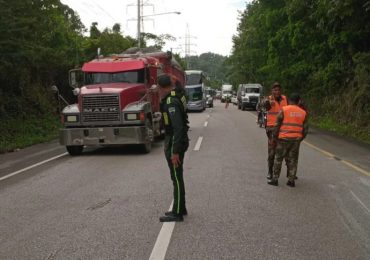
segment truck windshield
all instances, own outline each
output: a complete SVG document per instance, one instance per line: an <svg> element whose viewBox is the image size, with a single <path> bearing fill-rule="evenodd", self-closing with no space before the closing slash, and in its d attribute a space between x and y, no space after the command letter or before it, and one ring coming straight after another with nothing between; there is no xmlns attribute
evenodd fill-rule
<svg viewBox="0 0 370 260"><path fill-rule="evenodd" d="M203 96L203 94L202 87L198 87L194 88L186 88L186 94L189 102L190 101L195 101L202 100Z"/></svg>
<svg viewBox="0 0 370 260"><path fill-rule="evenodd" d="M112 73L90 72L85 73L85 85L99 84L110 83L124 83L122 82L129 83L144 83L145 75L143 68L142 70L129 71Z"/></svg>
<svg viewBox="0 0 370 260"><path fill-rule="evenodd" d="M247 93L259 93L259 88L246 88L245 91Z"/></svg>
<svg viewBox="0 0 370 260"><path fill-rule="evenodd" d="M186 84L189 85L195 85L202 84L202 79L201 74L187 74L186 77Z"/></svg>

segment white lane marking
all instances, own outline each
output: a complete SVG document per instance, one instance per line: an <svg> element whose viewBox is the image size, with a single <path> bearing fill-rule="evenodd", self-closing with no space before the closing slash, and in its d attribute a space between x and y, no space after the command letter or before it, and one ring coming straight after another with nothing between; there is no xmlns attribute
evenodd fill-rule
<svg viewBox="0 0 370 260"><path fill-rule="evenodd" d="M208 126L208 122L207 120L204 124L204 127L207 127Z"/></svg>
<svg viewBox="0 0 370 260"><path fill-rule="evenodd" d="M350 192L352 195L361 205L367 212L369 215L370 213L369 207L368 209L367 207L354 193L354 191L353 193L351 189Z"/></svg>
<svg viewBox="0 0 370 260"><path fill-rule="evenodd" d="M198 139L196 144L194 148L194 151L199 151L200 149L203 138L201 135Z"/></svg>
<svg viewBox="0 0 370 260"><path fill-rule="evenodd" d="M22 169L7 175L0 178L0 181L4 180L18 174L31 169L46 163L56 159L64 156L68 154L69 153L65 153L58 155L48 159L35 164Z"/></svg>
<svg viewBox="0 0 370 260"><path fill-rule="evenodd" d="M164 222L158 236L155 244L151 253L149 260L161 260L165 259L165 257L167 250L172 234L176 222ZM173 200L172 202L169 211L171 210L173 205Z"/></svg>

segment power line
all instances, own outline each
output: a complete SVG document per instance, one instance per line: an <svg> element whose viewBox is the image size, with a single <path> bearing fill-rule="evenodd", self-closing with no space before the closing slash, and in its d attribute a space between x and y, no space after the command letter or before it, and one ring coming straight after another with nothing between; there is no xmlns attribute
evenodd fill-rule
<svg viewBox="0 0 370 260"><path fill-rule="evenodd" d="M92 0L95 5L104 13L110 17L114 22L118 22L116 21L118 20L113 17L103 8L94 0Z"/></svg>

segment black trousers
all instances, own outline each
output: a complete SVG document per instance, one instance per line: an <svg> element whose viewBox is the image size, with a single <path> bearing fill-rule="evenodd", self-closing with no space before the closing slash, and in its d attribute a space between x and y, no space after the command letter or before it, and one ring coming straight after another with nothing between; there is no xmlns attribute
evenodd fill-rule
<svg viewBox="0 0 370 260"><path fill-rule="evenodd" d="M173 192L174 204L173 202L172 212L178 214L183 214L186 209L185 193L185 189L183 177L183 164L184 156L185 152L183 152L179 153L179 155L181 163L178 167L174 167L174 166L171 159L172 153L172 144L170 140L165 140L165 155L170 171L171 178L173 185Z"/></svg>

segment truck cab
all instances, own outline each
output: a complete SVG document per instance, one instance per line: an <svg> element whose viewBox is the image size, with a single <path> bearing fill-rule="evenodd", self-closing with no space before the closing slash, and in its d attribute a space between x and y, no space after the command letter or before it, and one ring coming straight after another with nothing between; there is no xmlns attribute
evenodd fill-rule
<svg viewBox="0 0 370 260"><path fill-rule="evenodd" d="M259 84L241 84L238 86L237 97L237 103L238 109L240 109L244 110L248 108L256 109L257 103L258 103L263 89L261 85Z"/></svg>
<svg viewBox="0 0 370 260"><path fill-rule="evenodd" d="M221 90L221 101L223 104L226 100L227 99L231 99L232 95L232 85L224 84L226 85L222 85Z"/></svg>
<svg viewBox="0 0 370 260"><path fill-rule="evenodd" d="M145 153L150 152L152 143L155 137L163 134L163 125L160 110L160 98L157 85L157 78L159 74L167 73L176 77L183 86L185 79L184 72L173 58L171 53L157 52L146 53L141 51L133 53L123 53L119 55L113 55L106 57L100 57L84 64L81 71L75 70L70 71L70 83L74 89L78 102L63 109L62 114L62 119L64 126L60 131L60 143L66 146L67 151L72 155L79 155L85 146L99 146L112 145L135 144L139 145ZM81 88L76 81L78 77L77 73L82 73Z"/></svg>

